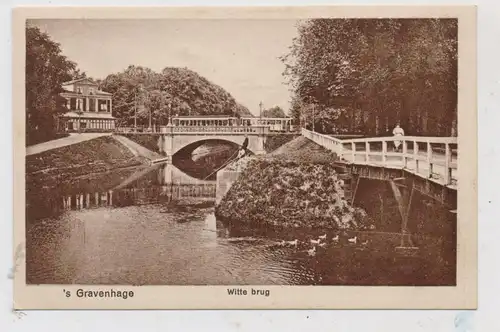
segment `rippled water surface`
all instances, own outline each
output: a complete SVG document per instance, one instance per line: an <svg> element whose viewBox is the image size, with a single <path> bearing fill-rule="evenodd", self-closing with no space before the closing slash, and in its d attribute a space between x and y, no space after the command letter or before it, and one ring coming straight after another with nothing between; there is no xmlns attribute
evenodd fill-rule
<svg viewBox="0 0 500 332"><path fill-rule="evenodd" d="M446 263L432 264L421 258L410 258L389 254L384 248L347 245L329 249L313 257L308 255L307 248L281 247L275 245L279 238L243 236L227 228L214 218L215 182L192 178L172 165L162 165L152 168L131 170L84 179L62 187L49 189L31 188L27 193L27 282L31 284L72 284L195 285L300 285L335 284L356 285L454 284L454 277L442 277Z"/></svg>
<svg viewBox="0 0 500 332"><path fill-rule="evenodd" d="M120 184L126 183L118 189L98 192L81 192L74 190L67 195L63 192L48 194L44 200L39 193L27 199L29 203L27 229L27 283L128 284L198 285L211 284L307 284L314 283L315 276L310 269L302 265L293 248L273 248L274 240L254 237L234 237L214 216L215 182L190 179L180 174L178 169L166 171L163 166L148 172L135 172ZM49 210L50 217L35 218L39 210ZM130 182L130 178L134 179L134 174L140 174L139 178Z"/></svg>
<svg viewBox="0 0 500 332"><path fill-rule="evenodd" d="M271 241L250 237L241 238L227 237L225 228L217 229L212 209L200 209L195 211L179 213L164 211L160 204L116 208L101 208L66 212L56 219L50 219L30 229L33 245L38 247L32 258L35 262L30 277L32 283L125 284L188 284L192 285L215 284L294 284L306 282L314 276L305 269L301 269L300 265L287 250L270 250ZM46 236L47 232L54 234L51 238Z"/></svg>

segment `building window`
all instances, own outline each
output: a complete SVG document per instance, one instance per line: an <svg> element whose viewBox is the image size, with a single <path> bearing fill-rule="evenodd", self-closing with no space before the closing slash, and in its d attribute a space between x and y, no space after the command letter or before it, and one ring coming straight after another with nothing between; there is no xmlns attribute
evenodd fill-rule
<svg viewBox="0 0 500 332"><path fill-rule="evenodd" d="M77 87L77 92L78 94L82 94L82 88L81 87Z"/></svg>
<svg viewBox="0 0 500 332"><path fill-rule="evenodd" d="M89 94L92 95L94 94L94 88L89 88Z"/></svg>
<svg viewBox="0 0 500 332"><path fill-rule="evenodd" d="M68 123L67 121L67 126L68 130L73 130L73 122L69 121Z"/></svg>
<svg viewBox="0 0 500 332"><path fill-rule="evenodd" d="M82 110L83 102L81 99L77 99L76 109L78 110Z"/></svg>
<svg viewBox="0 0 500 332"><path fill-rule="evenodd" d="M100 106L100 111L106 111L107 109L107 104L105 103L101 103Z"/></svg>

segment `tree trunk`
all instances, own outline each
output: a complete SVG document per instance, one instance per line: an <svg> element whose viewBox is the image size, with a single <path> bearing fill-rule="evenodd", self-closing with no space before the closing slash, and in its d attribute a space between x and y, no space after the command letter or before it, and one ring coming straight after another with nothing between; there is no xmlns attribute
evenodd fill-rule
<svg viewBox="0 0 500 332"><path fill-rule="evenodd" d="M451 132L451 136L453 137L457 137L457 131L458 133L457 126L457 122L456 118L454 119L453 119L452 123Z"/></svg>
<svg viewBox="0 0 500 332"><path fill-rule="evenodd" d="M428 132L428 109L426 109L424 113L423 121L422 122L423 130L423 134L427 136Z"/></svg>

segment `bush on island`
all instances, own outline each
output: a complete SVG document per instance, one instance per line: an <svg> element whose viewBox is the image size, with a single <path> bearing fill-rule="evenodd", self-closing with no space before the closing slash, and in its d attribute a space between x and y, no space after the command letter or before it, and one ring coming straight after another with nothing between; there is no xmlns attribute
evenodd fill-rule
<svg viewBox="0 0 500 332"><path fill-rule="evenodd" d="M286 229L293 228L344 229L361 229L367 227L370 221L365 211L351 206L344 197L343 180L339 179L336 166L330 163L312 164L281 159L251 158L237 180L216 208L216 214L219 219L235 221L243 227Z"/></svg>

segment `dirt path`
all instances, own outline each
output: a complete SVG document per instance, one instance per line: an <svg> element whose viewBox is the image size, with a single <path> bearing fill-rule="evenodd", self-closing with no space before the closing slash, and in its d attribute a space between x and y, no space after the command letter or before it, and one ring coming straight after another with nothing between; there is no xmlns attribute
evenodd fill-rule
<svg viewBox="0 0 500 332"><path fill-rule="evenodd" d="M27 147L26 150L26 156L32 155L44 152L50 150L55 149L74 144L93 139L99 137L103 136L112 135L109 133L82 133L78 134L70 134L70 136L50 141L45 142Z"/></svg>

